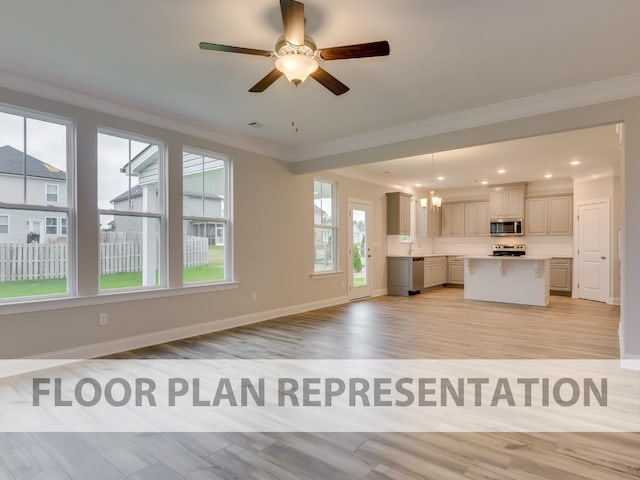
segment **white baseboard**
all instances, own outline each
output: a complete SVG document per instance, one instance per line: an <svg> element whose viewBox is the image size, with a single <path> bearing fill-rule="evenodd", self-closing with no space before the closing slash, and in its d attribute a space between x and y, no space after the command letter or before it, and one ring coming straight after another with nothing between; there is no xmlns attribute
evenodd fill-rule
<svg viewBox="0 0 640 480"><path fill-rule="evenodd" d="M625 353L624 338L622 321L619 326L618 332L619 336L619 346L621 367L627 369L636 370L640 370L640 355Z"/></svg>
<svg viewBox="0 0 640 480"><path fill-rule="evenodd" d="M621 359L621 363L620 364L622 368L631 370L640 371L640 355L627 355Z"/></svg>
<svg viewBox="0 0 640 480"><path fill-rule="evenodd" d="M620 297L610 297L609 301L608 303L612 305L620 305Z"/></svg>
<svg viewBox="0 0 640 480"><path fill-rule="evenodd" d="M24 359L14 359L0 360L0 378L38 370L84 359L94 358L169 342L191 337L256 323L272 319L341 304L348 302L348 297L342 296L313 302L259 312L192 325L138 335L119 339L40 354Z"/></svg>

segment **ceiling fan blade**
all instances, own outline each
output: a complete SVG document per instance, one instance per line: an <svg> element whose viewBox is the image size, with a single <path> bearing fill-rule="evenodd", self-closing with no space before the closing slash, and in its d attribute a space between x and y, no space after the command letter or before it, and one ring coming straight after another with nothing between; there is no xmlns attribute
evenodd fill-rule
<svg viewBox="0 0 640 480"><path fill-rule="evenodd" d="M275 68L270 72L253 86L249 91L250 92L258 93L262 92L272 84L279 78L283 75L282 72Z"/></svg>
<svg viewBox="0 0 640 480"><path fill-rule="evenodd" d="M334 60L356 58L384 56L389 55L390 51L389 43L387 41L369 42L368 43L321 49L320 52L320 57L324 60Z"/></svg>
<svg viewBox="0 0 640 480"><path fill-rule="evenodd" d="M255 55L269 57L273 55L272 51L231 46L224 45L204 42L200 42L199 47L204 50L223 51L221 52L237 53Z"/></svg>
<svg viewBox="0 0 640 480"><path fill-rule="evenodd" d="M305 22L304 15L304 4L294 0L280 0L280 4L284 27L284 34L287 42L293 45L300 46L304 45L304 26Z"/></svg>
<svg viewBox="0 0 640 480"><path fill-rule="evenodd" d="M337 96L341 95L349 91L349 87L344 84L338 80L321 67L317 67L319 68L309 75Z"/></svg>

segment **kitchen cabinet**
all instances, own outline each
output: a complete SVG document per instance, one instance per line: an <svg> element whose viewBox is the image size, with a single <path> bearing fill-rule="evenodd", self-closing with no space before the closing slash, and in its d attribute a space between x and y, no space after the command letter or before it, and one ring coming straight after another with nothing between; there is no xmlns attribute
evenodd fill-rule
<svg viewBox="0 0 640 480"><path fill-rule="evenodd" d="M458 285L464 285L464 257L448 257L447 262L448 266L447 279L447 284Z"/></svg>
<svg viewBox="0 0 640 480"><path fill-rule="evenodd" d="M557 197L528 198L526 201L525 235L573 235L573 196L559 196Z"/></svg>
<svg viewBox="0 0 640 480"><path fill-rule="evenodd" d="M471 202L464 204L464 219L465 225L464 230L465 236L487 236L489 233L489 202Z"/></svg>
<svg viewBox="0 0 640 480"><path fill-rule="evenodd" d="M411 235L411 195L401 192L387 193L387 235Z"/></svg>
<svg viewBox="0 0 640 480"><path fill-rule="evenodd" d="M465 235L465 203L455 203L453 204L443 204L442 209L442 237L461 236Z"/></svg>
<svg viewBox="0 0 640 480"><path fill-rule="evenodd" d="M565 196L563 197L550 197L548 200L548 231L549 235L573 235L573 196Z"/></svg>
<svg viewBox="0 0 640 480"><path fill-rule="evenodd" d="M552 258L550 262L550 289L552 293L557 294L570 296L572 291L572 258Z"/></svg>
<svg viewBox="0 0 640 480"><path fill-rule="evenodd" d="M524 213L524 201L525 189L523 185L516 187L511 187L507 188L503 187L490 191L489 205L490 215L491 218L522 218Z"/></svg>
<svg viewBox="0 0 640 480"><path fill-rule="evenodd" d="M548 203L547 198L531 198L526 200L525 229L525 235L547 235Z"/></svg>
<svg viewBox="0 0 640 480"><path fill-rule="evenodd" d="M425 258L424 267L424 288L428 288L445 284L447 281L447 264L445 256L440 256L436 257L429 257Z"/></svg>

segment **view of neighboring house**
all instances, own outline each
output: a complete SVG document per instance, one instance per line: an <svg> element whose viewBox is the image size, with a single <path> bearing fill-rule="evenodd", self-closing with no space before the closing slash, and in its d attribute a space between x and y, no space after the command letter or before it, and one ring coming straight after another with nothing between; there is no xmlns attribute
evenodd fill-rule
<svg viewBox="0 0 640 480"><path fill-rule="evenodd" d="M204 163L201 156L195 156L186 152L183 161L183 216L188 217L201 217L203 220L185 219L183 223L183 235L207 237L210 245L224 245L224 224L205 220L205 218L216 218L224 216L224 163L212 158L205 158ZM110 201L115 211L154 211L158 196L158 154L157 147L151 145L138 154L133 160L122 167L121 172L132 177L132 183L139 183ZM135 217L117 216L108 226L103 226L103 230L119 232L142 232L144 219Z"/></svg>
<svg viewBox="0 0 640 480"><path fill-rule="evenodd" d="M26 194L26 203L40 205L51 205L56 206L66 203L66 173L58 168L10 146L6 145L0 147L0 202L15 204L24 203ZM48 243L66 242L67 228L67 218L59 213L32 211L12 209L1 209L0 214L0 243L29 243L33 242ZM24 175L26 165L26 178Z"/></svg>

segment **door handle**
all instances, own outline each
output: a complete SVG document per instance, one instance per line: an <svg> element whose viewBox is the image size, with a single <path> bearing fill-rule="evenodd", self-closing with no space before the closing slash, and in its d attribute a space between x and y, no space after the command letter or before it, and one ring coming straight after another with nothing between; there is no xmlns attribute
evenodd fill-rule
<svg viewBox="0 0 640 480"><path fill-rule="evenodd" d="M606 257L604 256L599 257L602 259L600 260L606 260Z"/></svg>

